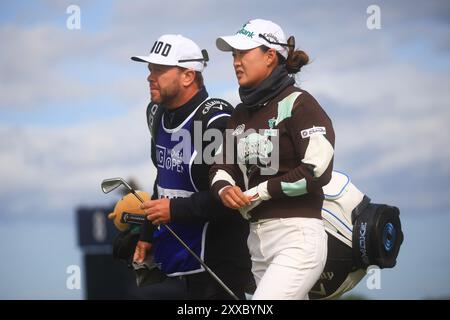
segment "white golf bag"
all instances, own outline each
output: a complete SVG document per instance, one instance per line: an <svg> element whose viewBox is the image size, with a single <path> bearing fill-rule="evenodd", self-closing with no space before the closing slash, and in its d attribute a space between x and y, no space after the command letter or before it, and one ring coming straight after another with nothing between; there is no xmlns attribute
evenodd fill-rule
<svg viewBox="0 0 450 320"><path fill-rule="evenodd" d="M370 199L354 186L347 175L337 171L333 171L331 181L323 189L325 197L322 210L322 215L328 236L328 253L327 262L320 278L309 293L310 299L330 299L337 298L354 287L364 277L368 266L375 265L381 268L394 268L403 237L399 215L399 208L382 204L372 204Z"/></svg>

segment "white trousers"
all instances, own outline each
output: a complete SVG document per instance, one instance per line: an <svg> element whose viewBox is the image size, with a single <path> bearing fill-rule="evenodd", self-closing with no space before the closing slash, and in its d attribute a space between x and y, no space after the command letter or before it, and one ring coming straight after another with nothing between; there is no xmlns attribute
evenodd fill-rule
<svg viewBox="0 0 450 320"><path fill-rule="evenodd" d="M308 293L323 272L327 257L327 237L322 220L311 218L279 218L277 219L268 219L250 224L250 233L247 241L252 261L252 272L256 282L257 288L252 298L254 300L271 300L308 299Z"/></svg>

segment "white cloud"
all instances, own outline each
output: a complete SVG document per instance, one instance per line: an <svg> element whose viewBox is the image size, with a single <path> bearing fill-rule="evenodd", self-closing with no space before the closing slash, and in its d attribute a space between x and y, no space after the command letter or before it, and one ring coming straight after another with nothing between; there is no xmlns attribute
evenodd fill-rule
<svg viewBox="0 0 450 320"><path fill-rule="evenodd" d="M450 153L446 147L450 140L450 131L446 124L450 119L448 105L450 94L447 89L450 83L450 76L433 74L424 70L420 70L414 66L386 65L360 70L354 68L345 73L323 72L313 75L306 85L307 89L328 101L335 101L337 110L330 110L339 117L333 121L339 129L337 133L337 143L344 157L351 158L353 154L361 154L374 149L379 150L373 161L377 164L364 169L368 175L374 176L381 171L394 171L397 167L408 166L423 161L429 163L450 163Z"/></svg>
<svg viewBox="0 0 450 320"><path fill-rule="evenodd" d="M146 190L151 192L154 172L150 157L150 140L145 118L145 111L137 108L124 117L110 121L99 121L67 128L0 128L3 137L14 137L10 140L2 140L0 147L0 175L2 179L0 190L3 206L1 214L12 215L56 213L69 214L78 205L87 203L112 202L113 196L104 196L100 191L100 182L106 178L120 176L124 178L133 177Z"/></svg>
<svg viewBox="0 0 450 320"><path fill-rule="evenodd" d="M14 110L14 112L34 112L38 109L50 110L64 104L66 108L75 104L95 101L99 97L113 96L121 102L126 99L136 95L145 83L145 71L141 79L137 77L142 73L138 66L129 59L134 52L128 40L129 35L120 30L107 30L103 32L94 33L86 28L79 31L69 31L63 26L56 26L44 23L29 27L8 24L0 26L0 41L5 44L4 49L0 51L0 102L3 110Z"/></svg>
<svg viewBox="0 0 450 320"><path fill-rule="evenodd" d="M236 105L239 101L237 95L237 83L233 72L231 54L217 51L213 40L219 35L231 34L249 18L262 17L278 22L291 34L296 35L298 46L310 54L313 63L302 70L299 83L314 95L333 118L337 134L336 162L355 166L352 170L357 177L366 181L377 178L380 174L393 174L406 168L413 174L422 165L433 168L436 175L449 175L450 155L447 146L450 139L447 124L450 117L448 88L450 83L448 74L429 68L424 64L399 60L398 43L417 41L433 48L443 47L436 36L432 36L426 41L407 32L418 20L423 26L427 22L423 12L431 16L442 15L442 2L432 6L410 4L407 11L403 5L381 2L383 28L371 33L365 26L367 3L349 2L346 6L326 3L302 5L295 1L285 2L280 10L274 10L272 3L241 2L221 3L206 1L191 2L181 10L180 2L174 1L152 3L137 1L131 3L115 2L107 27L94 30L83 27L80 32L69 32L64 28L42 22L31 26L0 25L0 39L7 49L0 52L0 102L3 110L13 112L31 112L54 105L64 106L66 102L88 101L93 110L100 107L100 98L108 96L115 105L142 105L117 119L105 111L104 119L95 112L88 123L49 128L25 126L15 127L4 125L0 130L3 137L15 137L0 140L0 177L8 183L0 187L2 198L7 203L3 211L22 213L29 211L37 203L46 210L55 212L83 201L95 201L101 197L98 186L101 179L111 176L138 176L139 182L149 188L151 178L148 139L143 107L148 96L145 65L134 64L128 59L132 55L148 52L153 41L162 33L182 33L191 37L210 53L211 60L205 74L206 83L211 95L223 97ZM448 31L439 19L437 25L426 25L444 35ZM92 8L85 2L81 7L83 17L88 17ZM30 201L18 201L25 191ZM60 12L65 6L47 4ZM202 20L194 19L200 12L205 13ZM430 60L436 52L430 51Z"/></svg>
<svg viewBox="0 0 450 320"><path fill-rule="evenodd" d="M4 45L4 49L0 51L0 80L2 84L0 91L0 100L3 108L7 108L19 110L30 110L42 104L55 103L61 103L68 99L79 100L86 96L93 94L93 90L88 85L74 79L60 67L65 60L70 62L70 56L77 52L76 47L84 44L85 40L81 37L70 38L65 29L42 25L31 28L10 25L0 26L0 40Z"/></svg>
<svg viewBox="0 0 450 320"><path fill-rule="evenodd" d="M413 65L401 65L389 63L381 65L364 66L349 68L344 72L327 71L320 67L307 83L308 87L320 94L325 95L329 98L337 101L346 108L363 109L371 113L383 113L387 112L394 113L400 112L407 116L425 112L430 114L430 107L435 112L443 112L449 114L446 105L450 98L450 94L447 89L450 84L450 76L433 73L419 68ZM371 58L368 53L367 58Z"/></svg>

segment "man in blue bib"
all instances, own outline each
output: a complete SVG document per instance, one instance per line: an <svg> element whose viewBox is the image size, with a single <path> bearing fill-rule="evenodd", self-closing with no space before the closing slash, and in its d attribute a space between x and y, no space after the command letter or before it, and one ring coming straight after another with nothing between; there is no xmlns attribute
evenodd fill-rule
<svg viewBox="0 0 450 320"><path fill-rule="evenodd" d="M211 149L201 136L203 132L214 129L223 131L233 108L229 103L221 99L210 98L203 83L202 72L208 59L206 51L201 49L191 40L180 35L163 35L154 44L148 56L134 56L131 60L148 63L150 74L147 79L150 87L151 101L147 109L147 119L152 138L151 151L152 161L157 170L152 200L145 202L142 207L147 215L146 223L142 226L140 240L136 246L134 261L142 262L151 249L155 261L169 277L180 276L185 279L188 297L194 299L229 299L230 297L166 228L156 226L167 223L172 229L219 277L238 297L245 298L245 292L252 283L251 264L246 243L248 232L248 226L238 213L229 210L211 196L208 183L208 174L211 162L205 161L205 156L212 159Z"/></svg>

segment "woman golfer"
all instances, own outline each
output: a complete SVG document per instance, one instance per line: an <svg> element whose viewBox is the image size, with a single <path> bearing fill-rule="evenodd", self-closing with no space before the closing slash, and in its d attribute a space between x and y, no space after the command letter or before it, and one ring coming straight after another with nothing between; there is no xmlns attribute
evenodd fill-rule
<svg viewBox="0 0 450 320"><path fill-rule="evenodd" d="M236 107L228 123L228 132L217 156L216 163L210 170L210 183L213 192L227 207L240 210L243 216L250 220L250 233L247 241L252 259L252 271L258 286L252 299L308 299L308 293L322 273L327 257L327 237L321 217L321 209L324 197L322 188L331 179L335 138L331 120L311 94L295 86L294 76L309 60L307 53L295 49L294 36L287 39L281 27L268 20L256 19L248 22L233 35L221 37L215 41L219 50L232 52L234 69L239 85L239 92L242 103Z"/></svg>

